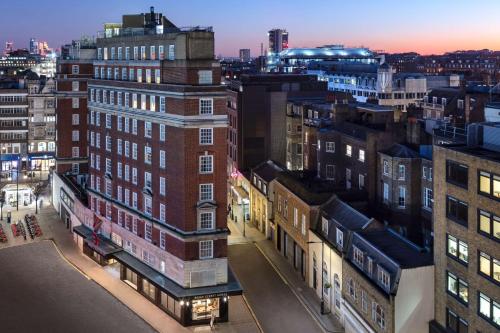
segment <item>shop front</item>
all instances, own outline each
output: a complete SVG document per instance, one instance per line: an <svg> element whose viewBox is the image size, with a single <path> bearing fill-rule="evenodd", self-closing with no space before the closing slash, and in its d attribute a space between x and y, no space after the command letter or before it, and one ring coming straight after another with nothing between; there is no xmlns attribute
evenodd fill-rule
<svg viewBox="0 0 500 333"><path fill-rule="evenodd" d="M228 284L195 288L184 288L142 262L127 252L122 251L113 254L114 257L121 266L121 279L184 326L204 324L209 324L212 320L216 323L225 322L229 319L228 312L230 297L232 295L241 295L242 291L241 287L232 272L228 270Z"/></svg>

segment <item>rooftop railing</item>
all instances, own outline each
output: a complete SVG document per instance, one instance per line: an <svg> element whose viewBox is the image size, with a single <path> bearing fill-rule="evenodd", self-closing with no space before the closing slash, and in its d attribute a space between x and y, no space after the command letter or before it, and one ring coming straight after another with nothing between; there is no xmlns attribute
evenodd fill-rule
<svg viewBox="0 0 500 333"><path fill-rule="evenodd" d="M213 32L213 27L209 26L208 27L198 26L193 26L189 27L175 27L159 29L149 28L124 28L104 30L97 33L97 38L103 38L124 37L137 36L156 35L160 35L169 33L190 32L200 31L207 32Z"/></svg>

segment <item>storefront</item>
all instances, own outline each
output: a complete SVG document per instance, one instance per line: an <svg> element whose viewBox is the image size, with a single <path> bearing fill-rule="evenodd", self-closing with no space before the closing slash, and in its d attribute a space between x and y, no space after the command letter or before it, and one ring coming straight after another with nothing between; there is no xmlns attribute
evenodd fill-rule
<svg viewBox="0 0 500 333"><path fill-rule="evenodd" d="M215 323L224 322L228 321L228 305L231 295L241 295L242 291L241 287L232 272L228 270L228 283L224 285L219 285L207 287L191 288L184 288L153 269L125 251L121 251L113 255L121 266L121 279L127 284L136 290L184 326L207 324L214 318Z"/></svg>
<svg viewBox="0 0 500 333"><path fill-rule="evenodd" d="M5 192L5 197L6 201L5 204L14 207L17 203L17 196L19 199L19 205L27 205L31 203L32 199L31 195L32 191L30 186L26 184L7 184L0 190ZM18 196L15 195L18 194Z"/></svg>
<svg viewBox="0 0 500 333"><path fill-rule="evenodd" d="M42 171L49 171L51 167L55 167L55 162L54 155L51 153L32 153L30 154L29 155L29 169L31 170Z"/></svg>

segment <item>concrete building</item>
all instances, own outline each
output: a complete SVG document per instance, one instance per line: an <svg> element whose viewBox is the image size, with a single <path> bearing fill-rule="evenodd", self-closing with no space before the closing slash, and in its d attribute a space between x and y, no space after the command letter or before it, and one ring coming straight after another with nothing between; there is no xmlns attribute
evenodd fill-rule
<svg viewBox="0 0 500 333"><path fill-rule="evenodd" d="M88 79L92 78L94 72L93 67L93 62L96 57L96 47L94 41L86 40L74 41L70 44L62 47L62 51L63 55L58 59L58 70L56 80L57 84L56 129L56 172L61 173L84 174L88 173L88 156L87 123L88 119L87 98L88 98L87 87Z"/></svg>
<svg viewBox="0 0 500 333"><path fill-rule="evenodd" d="M239 52L239 60L242 62L247 62L251 61L251 58L250 49L240 49Z"/></svg>
<svg viewBox="0 0 500 333"><path fill-rule="evenodd" d="M430 323L430 332L497 332L500 328L500 266L499 262L500 244L500 207L499 203L500 193L500 124L496 123L473 124L469 127L467 144L435 145L433 151L434 169L434 250L435 272L435 321Z"/></svg>
<svg viewBox="0 0 500 333"><path fill-rule="evenodd" d="M90 208L95 214L93 231L84 226L74 229L84 240L84 253L99 258L100 263L112 265L121 279L184 325L207 324L214 315L216 321L228 321L229 295L241 294L241 288L227 264L227 199L226 192L227 138L226 89L220 83L220 66L214 55L214 33L211 27L179 28L152 8L149 13L123 16L122 24L106 24L105 29L96 40L97 58L93 63L94 79L88 81L89 99L90 183L88 187Z"/></svg>
<svg viewBox="0 0 500 333"><path fill-rule="evenodd" d="M395 73L394 68L387 63L379 65L366 66L359 68L359 64L350 64L342 67L336 66L327 69L321 68L315 69L311 66L306 72L318 75L318 80L323 80L328 82L328 89L334 91L350 92L357 101L362 102L366 102L370 100L376 100L379 105L388 106L392 106L401 111L406 111L409 106L413 105L417 105L427 92L427 79L423 74L415 73Z"/></svg>
<svg viewBox="0 0 500 333"><path fill-rule="evenodd" d="M273 215L274 192L274 185L273 181L280 173L284 171L283 167L279 166L276 162L270 160L260 164L251 170L250 195L250 220L254 227L258 229L262 233L272 240L276 231Z"/></svg>
<svg viewBox="0 0 500 333"><path fill-rule="evenodd" d="M393 333L418 333L427 331L428 324L434 317L432 306L436 298L431 290L434 283L434 269L432 257L429 253L409 242L396 233L388 229L355 232L348 246L347 253L343 262L342 275L342 294L344 301L344 325L346 333L388 332Z"/></svg>
<svg viewBox="0 0 500 333"><path fill-rule="evenodd" d="M40 77L32 73L26 80L26 85L29 93L27 97L29 106L28 110L29 114L28 135L28 139L29 143L28 148L28 169L48 172L55 164L55 156L56 146L55 142L56 136L56 116L55 112L56 106L56 96L55 98L56 82L53 78Z"/></svg>
<svg viewBox="0 0 500 333"><path fill-rule="evenodd" d="M0 140L1 181L15 180L18 169L26 168L28 133L28 102L27 98L28 92L18 81L8 80L4 81L0 81Z"/></svg>
<svg viewBox="0 0 500 333"><path fill-rule="evenodd" d="M287 260L301 278L307 281L310 273L308 265L309 259L309 235L311 226L315 225L320 213L321 207L328 202L333 199L332 188L328 183L317 180L313 174L288 172L282 173L272 182L274 187L274 216L275 230L274 243L276 248Z"/></svg>

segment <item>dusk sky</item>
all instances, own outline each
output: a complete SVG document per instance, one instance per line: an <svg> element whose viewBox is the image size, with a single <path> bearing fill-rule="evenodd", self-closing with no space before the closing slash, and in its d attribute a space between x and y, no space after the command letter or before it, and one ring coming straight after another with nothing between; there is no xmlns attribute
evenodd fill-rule
<svg viewBox="0 0 500 333"><path fill-rule="evenodd" d="M149 6L155 6L156 11L161 12L178 26L213 26L216 34L216 54L235 56L240 48L251 48L253 56L260 54L260 43L267 47L266 32L274 27L286 28L289 32L289 47L317 46L328 44L343 44L347 46L364 46L377 50L384 50L389 52L416 51L423 54L438 53L460 49L481 49L486 48L500 50L500 0L420 0L416 1L400 0L360 0L356 1L324 0L256 0L248 1L166 0L162 1L122 0L48 0L41 2L37 0L9 1L1 0L0 5L0 48L2 52L7 40L13 40L16 48L27 48L30 37L48 41L51 47L56 47L84 35L95 35L104 22L121 22L121 14L132 14L149 11Z"/></svg>

